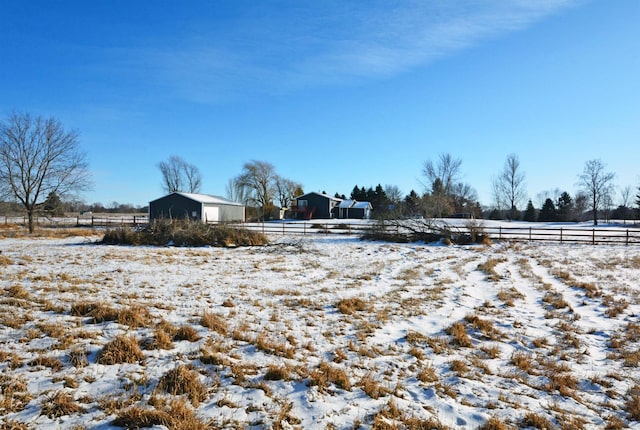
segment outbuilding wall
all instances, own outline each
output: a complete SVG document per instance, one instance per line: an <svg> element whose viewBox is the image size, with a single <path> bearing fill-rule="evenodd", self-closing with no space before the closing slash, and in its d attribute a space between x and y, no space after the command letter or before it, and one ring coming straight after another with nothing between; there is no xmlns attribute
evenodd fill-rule
<svg viewBox="0 0 640 430"><path fill-rule="evenodd" d="M172 194L153 201L149 203L149 215L150 219L171 218L175 219L180 218L185 218L194 219L192 215L195 210L196 214L196 219L200 220L202 204L187 198L178 194Z"/></svg>

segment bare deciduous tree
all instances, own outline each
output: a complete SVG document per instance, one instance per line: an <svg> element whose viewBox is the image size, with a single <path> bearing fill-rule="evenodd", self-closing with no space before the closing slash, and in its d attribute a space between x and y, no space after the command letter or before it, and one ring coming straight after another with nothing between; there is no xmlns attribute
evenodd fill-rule
<svg viewBox="0 0 640 430"><path fill-rule="evenodd" d="M442 188L442 193L447 196L451 196L454 185L458 182L462 160L454 158L448 153L444 153L439 155L437 162L435 163L431 160L426 161L423 168L423 176L428 180L426 187L433 190L436 183L439 182L439 184Z"/></svg>
<svg viewBox="0 0 640 430"><path fill-rule="evenodd" d="M293 201L296 196L296 192L302 188L301 184L289 179L283 177L279 175L275 175L274 180L274 187L276 198L280 207L283 208L288 208Z"/></svg>
<svg viewBox="0 0 640 430"><path fill-rule="evenodd" d="M597 218L599 209L604 202L611 195L613 187L612 182L616 174L609 172L605 172L605 166L602 161L598 159L586 161L584 168L583 173L579 175L579 184L588 196L589 196L594 225L598 224Z"/></svg>
<svg viewBox="0 0 640 430"><path fill-rule="evenodd" d="M501 172L494 180L494 197L498 207L509 207L509 218L514 219L518 211L517 207L522 203L526 196L524 182L525 174L521 172L519 160L517 154L509 154Z"/></svg>
<svg viewBox="0 0 640 430"><path fill-rule="evenodd" d="M239 182L237 178L229 179L226 188L226 193L229 200L244 204L245 206L249 201L249 197L246 193L247 191Z"/></svg>
<svg viewBox="0 0 640 430"><path fill-rule="evenodd" d="M264 216L266 209L273 204L274 194L274 187L273 185L276 174L275 167L267 162L254 160L244 164L242 172L236 179L238 186L244 189L244 193L248 198L248 202L252 202L262 209L262 216Z"/></svg>
<svg viewBox="0 0 640 430"><path fill-rule="evenodd" d="M388 184L384 186L384 191L389 202L394 205L397 205L401 203L403 199L403 195L401 191L398 186Z"/></svg>
<svg viewBox="0 0 640 430"><path fill-rule="evenodd" d="M620 205L626 208L631 207L628 205L632 204L633 188L634 187L629 186L625 186L620 189L621 198Z"/></svg>
<svg viewBox="0 0 640 430"><path fill-rule="evenodd" d="M182 192L196 193L200 192L202 178L199 170L195 165L188 163L180 157L173 155L167 161L163 161L158 164L162 176L163 184L163 188L167 193Z"/></svg>
<svg viewBox="0 0 640 430"><path fill-rule="evenodd" d="M27 212L29 233L34 231L34 217L42 201L51 193L61 197L88 189L91 184L86 155L79 147L78 132L65 130L60 122L53 118L33 117L27 113L13 113L4 121L0 121L0 195L17 199Z"/></svg>

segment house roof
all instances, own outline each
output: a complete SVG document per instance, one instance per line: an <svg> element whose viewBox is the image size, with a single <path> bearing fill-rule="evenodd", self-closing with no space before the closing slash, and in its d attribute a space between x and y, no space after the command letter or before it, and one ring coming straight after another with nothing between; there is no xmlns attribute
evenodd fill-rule
<svg viewBox="0 0 640 430"><path fill-rule="evenodd" d="M372 208L372 206L370 202L366 201L363 201L359 202L355 202L355 205L354 203L353 208L360 208L364 209L368 208Z"/></svg>
<svg viewBox="0 0 640 430"><path fill-rule="evenodd" d="M313 192L306 193L300 196L296 197L296 199L300 199L313 194L316 195L327 198L327 199L335 201L343 201L343 199L337 198L326 194L315 192L311 191Z"/></svg>
<svg viewBox="0 0 640 430"><path fill-rule="evenodd" d="M226 199L222 197L204 194L189 193L181 192L175 192L168 195L176 194L180 195L191 200L202 203L207 204L218 204L240 206L244 206L240 203L236 202ZM168 196L165 196L153 201L155 201Z"/></svg>
<svg viewBox="0 0 640 430"><path fill-rule="evenodd" d="M346 208L346 209L350 208L354 208L363 209L372 208L372 206L370 202L366 201L359 201L353 200L349 199L351 200L346 200L342 201L339 205L339 208Z"/></svg>

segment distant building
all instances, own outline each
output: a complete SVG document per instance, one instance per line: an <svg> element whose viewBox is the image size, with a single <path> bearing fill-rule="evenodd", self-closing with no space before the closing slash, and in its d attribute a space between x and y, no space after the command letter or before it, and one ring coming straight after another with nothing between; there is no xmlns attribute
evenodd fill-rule
<svg viewBox="0 0 640 430"><path fill-rule="evenodd" d="M149 204L149 220L166 218L181 219L186 218L201 221L206 223L227 222L245 222L245 208L242 204L220 197L210 195L178 192L170 194L152 201Z"/></svg>
<svg viewBox="0 0 640 430"><path fill-rule="evenodd" d="M371 203L366 201L347 200L343 200L338 207L338 212L339 218L368 219L371 217L371 213L373 209Z"/></svg>
<svg viewBox="0 0 640 430"><path fill-rule="evenodd" d="M291 212L299 219L329 219L336 218L345 219L349 218L356 219L366 219L370 218L373 208L370 202L360 202L353 200L345 200L320 193L315 192L311 192L296 198L294 206L292 205Z"/></svg>

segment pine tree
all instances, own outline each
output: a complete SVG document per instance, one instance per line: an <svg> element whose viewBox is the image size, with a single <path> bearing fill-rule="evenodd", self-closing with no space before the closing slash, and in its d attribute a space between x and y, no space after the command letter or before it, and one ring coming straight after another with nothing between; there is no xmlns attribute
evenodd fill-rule
<svg viewBox="0 0 640 430"><path fill-rule="evenodd" d="M523 218L524 221L531 222L535 222L536 220L536 211L531 200L529 200Z"/></svg>
<svg viewBox="0 0 640 430"><path fill-rule="evenodd" d="M47 197L43 204L43 210L50 216L64 216L63 203L55 192L50 192Z"/></svg>
<svg viewBox="0 0 640 430"><path fill-rule="evenodd" d="M571 197L567 192L563 192L558 199L557 206L557 221L570 221L572 216L573 208L573 201Z"/></svg>
<svg viewBox="0 0 640 430"><path fill-rule="evenodd" d="M405 197L404 202L404 209L405 215L412 216L420 215L420 198L418 194L412 189L409 194Z"/></svg>
<svg viewBox="0 0 640 430"><path fill-rule="evenodd" d="M547 198L544 203L541 209L539 214L538 221L543 222L548 222L555 221L557 215L555 206L553 202L550 198Z"/></svg>

